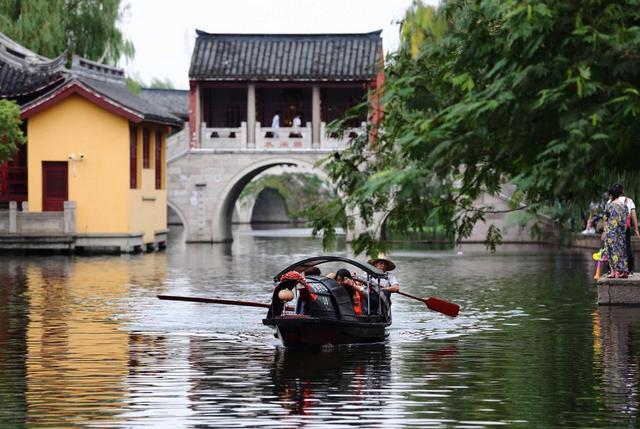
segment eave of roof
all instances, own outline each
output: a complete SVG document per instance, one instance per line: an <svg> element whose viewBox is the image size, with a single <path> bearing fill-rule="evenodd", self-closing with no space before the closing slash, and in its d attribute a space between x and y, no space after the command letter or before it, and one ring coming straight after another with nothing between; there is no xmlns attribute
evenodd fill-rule
<svg viewBox="0 0 640 429"><path fill-rule="evenodd" d="M144 115L115 102L102 94L94 90L76 79L72 79L67 83L21 107L21 119L28 119L56 104L73 95L78 95L110 112L136 123L144 121Z"/></svg>
<svg viewBox="0 0 640 429"><path fill-rule="evenodd" d="M53 86L60 83L66 79L62 74L57 74L59 75L52 76L30 85L25 85L18 88L14 88L10 90L10 88L0 88L0 98L16 98L26 96L37 93L45 89Z"/></svg>
<svg viewBox="0 0 640 429"><path fill-rule="evenodd" d="M235 39L244 37L253 38L330 38L335 37L339 38L346 37L374 37L379 38L381 34L382 30L377 30L361 33L212 33L204 31L205 30L196 29L196 33L198 37L211 37L220 38L227 37L230 39Z"/></svg>

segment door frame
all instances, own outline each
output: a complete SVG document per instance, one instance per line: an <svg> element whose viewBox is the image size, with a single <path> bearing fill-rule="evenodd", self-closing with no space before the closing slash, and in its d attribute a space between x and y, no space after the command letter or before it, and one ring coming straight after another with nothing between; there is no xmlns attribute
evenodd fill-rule
<svg viewBox="0 0 640 429"><path fill-rule="evenodd" d="M42 161L42 211L64 211L64 201L68 201L69 190L68 161ZM53 167L53 170L58 169L65 171L65 195L61 202L57 202L58 198L47 198L47 167Z"/></svg>

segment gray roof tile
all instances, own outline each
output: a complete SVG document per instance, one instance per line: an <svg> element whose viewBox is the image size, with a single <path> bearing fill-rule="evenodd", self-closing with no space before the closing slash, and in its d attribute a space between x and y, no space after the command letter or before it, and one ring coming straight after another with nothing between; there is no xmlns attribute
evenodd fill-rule
<svg viewBox="0 0 640 429"><path fill-rule="evenodd" d="M192 57L189 78L199 80L224 81L230 80L283 81L368 81L375 78L377 66L382 59L382 41L379 31L357 34L211 34L197 30L198 35Z"/></svg>
<svg viewBox="0 0 640 429"><path fill-rule="evenodd" d="M93 79L85 76L77 76L76 79L104 96L121 105L137 112L143 115L145 121L157 122L172 125L181 126L184 122L169 112L162 104L149 102L138 96L130 92L124 85L106 81Z"/></svg>
<svg viewBox="0 0 640 429"><path fill-rule="evenodd" d="M6 63L0 62L0 98L13 98L36 92L64 79L61 72L49 73L50 74L33 72L23 69L14 67Z"/></svg>
<svg viewBox="0 0 640 429"><path fill-rule="evenodd" d="M189 96L189 90L149 88L142 88L139 95L142 99L153 105L161 106L174 115L179 117L184 120L188 120L189 110L188 100Z"/></svg>

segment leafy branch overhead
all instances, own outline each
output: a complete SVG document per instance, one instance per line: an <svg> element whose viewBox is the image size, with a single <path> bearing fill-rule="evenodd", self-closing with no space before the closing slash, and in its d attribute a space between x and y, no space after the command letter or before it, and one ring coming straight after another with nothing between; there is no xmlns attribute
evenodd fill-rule
<svg viewBox="0 0 640 429"><path fill-rule="evenodd" d="M561 0L522 1L444 0L437 9L414 2L402 24L400 49L386 58L382 98L385 122L375 133L355 139L346 150L324 164L343 198L344 205L363 214L371 228L374 210L393 211L394 225L407 232L436 217L460 239L468 236L476 222L484 220L495 208L482 206L477 202L482 193L497 194L508 186L512 191L512 209L539 215L543 211L562 223L578 209L597 199L613 181L637 174L638 134L640 126L640 4L637 0L573 2ZM486 242L493 248L500 242L501 232L493 226ZM377 246L366 236L368 253ZM323 231L337 225L318 222ZM348 118L335 125L345 129Z"/></svg>

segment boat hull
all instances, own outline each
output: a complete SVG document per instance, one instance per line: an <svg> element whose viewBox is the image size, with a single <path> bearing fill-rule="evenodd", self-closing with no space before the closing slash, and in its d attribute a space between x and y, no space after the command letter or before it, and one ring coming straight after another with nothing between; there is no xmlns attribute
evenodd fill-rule
<svg viewBox="0 0 640 429"><path fill-rule="evenodd" d="M384 341L388 334L386 329L391 322L349 321L336 320L290 315L262 320L264 324L275 328L277 337L281 340L285 347L318 347L329 344L333 345L367 343L372 343Z"/></svg>

